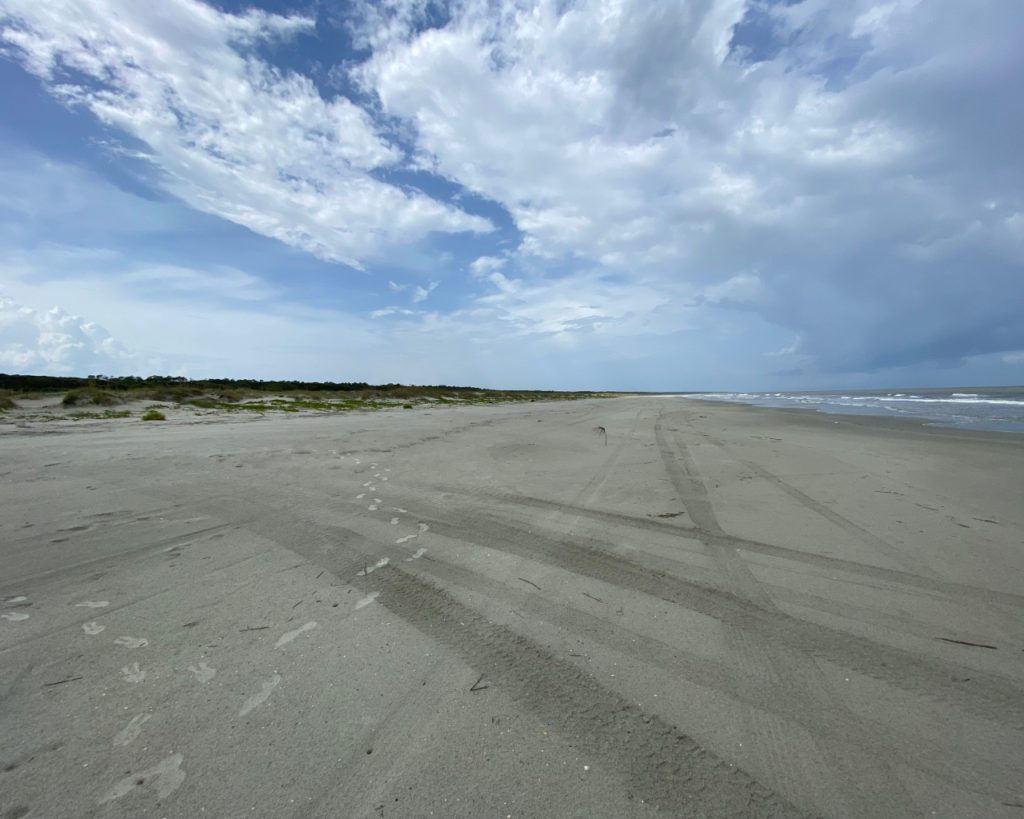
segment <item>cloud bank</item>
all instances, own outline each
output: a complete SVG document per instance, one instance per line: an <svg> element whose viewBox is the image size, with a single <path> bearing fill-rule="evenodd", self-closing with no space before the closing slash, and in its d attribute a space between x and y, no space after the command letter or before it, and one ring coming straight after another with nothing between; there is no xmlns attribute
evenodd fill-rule
<svg viewBox="0 0 1024 819"><path fill-rule="evenodd" d="M1014 86L1024 72L1024 5L988 0L968 4L886 0L774 2L761 0L519 2L396 0L325 9L317 21L306 13L222 12L196 0L159 3L0 0L0 41L5 52L65 104L90 111L153 169L157 183L189 205L327 260L365 269L381 278L381 301L363 312L372 325L413 347L429 335L442 350L469 340L489 351L562 357L585 346L608 361L621 356L654 372L673 359L707 358L703 372L727 371L760 381L954 366L984 355L1010 364L1024 347L1024 166L1017 143L1024 124L1024 98ZM440 234L458 259L410 282L396 275L408 248ZM344 32L347 46L330 55L334 91L288 56L311 46L325 31ZM462 201L493 207L502 219L477 216ZM288 299L286 281L265 288Z"/></svg>

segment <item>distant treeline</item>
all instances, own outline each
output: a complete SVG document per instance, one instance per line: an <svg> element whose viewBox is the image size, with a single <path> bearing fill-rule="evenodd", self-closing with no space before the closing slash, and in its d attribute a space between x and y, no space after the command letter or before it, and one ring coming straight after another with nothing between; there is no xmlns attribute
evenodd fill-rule
<svg viewBox="0 0 1024 819"><path fill-rule="evenodd" d="M178 376L115 376L93 375L82 377L7 374L0 373L0 389L18 392L55 392L80 389L99 389L113 391L160 387L188 387L189 391L248 390L263 392L346 392L407 393L411 391L465 393L482 393L499 392L505 394L520 392L538 395L559 394L552 391L531 390L527 391L507 390L498 391L464 386L440 385L411 386L392 383L372 386L366 382L312 382L293 380L224 379L206 379L194 380Z"/></svg>

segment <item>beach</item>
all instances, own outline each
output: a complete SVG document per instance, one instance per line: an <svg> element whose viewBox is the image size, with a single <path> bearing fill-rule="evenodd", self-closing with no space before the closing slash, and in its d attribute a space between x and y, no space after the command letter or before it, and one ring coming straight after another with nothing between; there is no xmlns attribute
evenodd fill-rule
<svg viewBox="0 0 1024 819"><path fill-rule="evenodd" d="M759 408L669 397L640 396L574 401L193 419L153 424L121 419L6 429L0 436L0 816L631 817L659 816L1020 817L1024 795L1024 435L933 428L912 421Z"/></svg>

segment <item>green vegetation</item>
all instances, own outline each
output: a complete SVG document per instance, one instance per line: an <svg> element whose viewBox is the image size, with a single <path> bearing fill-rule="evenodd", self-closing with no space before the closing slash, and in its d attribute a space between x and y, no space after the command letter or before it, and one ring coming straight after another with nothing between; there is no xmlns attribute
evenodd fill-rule
<svg viewBox="0 0 1024 819"><path fill-rule="evenodd" d="M131 412L127 410L107 410L100 412L78 411L70 413L65 417L71 420L104 419L126 418L131 416ZM62 420L58 416L55 420Z"/></svg>
<svg viewBox="0 0 1024 819"><path fill-rule="evenodd" d="M245 379L213 379L193 381L181 377L151 376L147 378L92 376L85 378L0 374L0 411L16 408L11 397L35 398L63 392L62 405L67 408L104 407L139 401L163 402L147 408L144 420L165 420L163 411L169 403L189 408L198 415L213 412L282 413L371 411L390 408L414 409L418 406L450 406L548 400L567 400L614 395L609 393L501 390L445 385L426 386L393 384L373 385L363 382L332 382L268 381ZM62 417L75 419L128 417L130 412L109 410L105 412L75 412ZM58 420L58 416L36 417L42 420Z"/></svg>
<svg viewBox="0 0 1024 819"><path fill-rule="evenodd" d="M162 421L166 420L165 414L158 410L151 408L144 413L141 418L142 421Z"/></svg>
<svg viewBox="0 0 1024 819"><path fill-rule="evenodd" d="M89 404L101 406L111 406L122 402L119 397L107 391L91 388L86 389L68 391L62 400L63 406L75 406Z"/></svg>

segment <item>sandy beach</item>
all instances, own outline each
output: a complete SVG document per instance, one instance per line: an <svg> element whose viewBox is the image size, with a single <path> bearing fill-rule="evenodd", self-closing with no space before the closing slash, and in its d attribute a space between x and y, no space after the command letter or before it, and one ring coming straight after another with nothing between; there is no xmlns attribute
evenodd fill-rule
<svg viewBox="0 0 1024 819"><path fill-rule="evenodd" d="M119 419L58 428L9 429L0 436L0 813L1 817L644 817L648 816L1021 817L1024 795L1024 436L966 432L891 421L698 402L676 397L640 397L528 404L151 422Z"/></svg>

